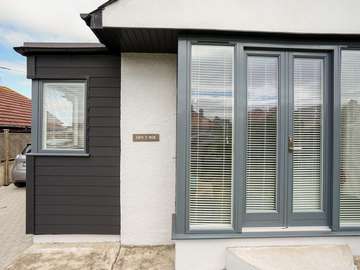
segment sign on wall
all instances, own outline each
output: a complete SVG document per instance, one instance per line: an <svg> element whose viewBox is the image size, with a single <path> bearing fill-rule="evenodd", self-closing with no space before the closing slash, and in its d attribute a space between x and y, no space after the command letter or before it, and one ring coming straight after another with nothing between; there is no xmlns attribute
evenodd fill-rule
<svg viewBox="0 0 360 270"><path fill-rule="evenodd" d="M160 135L158 134L133 134L133 142L156 142L160 141Z"/></svg>

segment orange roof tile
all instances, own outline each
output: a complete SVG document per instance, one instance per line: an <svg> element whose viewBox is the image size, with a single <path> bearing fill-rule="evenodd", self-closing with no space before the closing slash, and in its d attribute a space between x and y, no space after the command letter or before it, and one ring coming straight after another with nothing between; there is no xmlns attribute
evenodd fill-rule
<svg viewBox="0 0 360 270"><path fill-rule="evenodd" d="M13 127L31 127L31 100L28 98L20 94L9 88L0 85L0 126Z"/></svg>

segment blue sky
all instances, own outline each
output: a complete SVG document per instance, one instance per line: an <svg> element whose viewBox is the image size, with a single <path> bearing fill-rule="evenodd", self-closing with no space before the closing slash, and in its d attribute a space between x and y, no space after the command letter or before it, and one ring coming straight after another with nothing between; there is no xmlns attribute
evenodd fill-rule
<svg viewBox="0 0 360 270"><path fill-rule="evenodd" d="M29 97L31 96L31 84L30 80L26 79L25 70L25 58L15 52L10 45L5 43L1 43L0 46L0 85L6 86L13 89L26 96ZM7 70L2 68L1 67L9 68L12 70Z"/></svg>
<svg viewBox="0 0 360 270"><path fill-rule="evenodd" d="M14 52L13 47L22 45L25 42L98 42L95 36L80 18L80 13L86 13L95 9L106 0L64 0L60 1L50 0L24 0L8 1L0 0L0 85L8 87L28 97L31 97L31 81L26 78L26 58Z"/></svg>

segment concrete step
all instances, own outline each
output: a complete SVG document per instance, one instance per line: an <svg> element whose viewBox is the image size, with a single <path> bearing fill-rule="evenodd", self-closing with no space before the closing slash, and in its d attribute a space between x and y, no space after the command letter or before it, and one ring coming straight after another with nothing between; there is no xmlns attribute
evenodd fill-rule
<svg viewBox="0 0 360 270"><path fill-rule="evenodd" d="M235 247L227 249L226 264L226 270L355 270L355 268L352 253L350 247L346 245L313 245L309 246L280 246L258 247Z"/></svg>

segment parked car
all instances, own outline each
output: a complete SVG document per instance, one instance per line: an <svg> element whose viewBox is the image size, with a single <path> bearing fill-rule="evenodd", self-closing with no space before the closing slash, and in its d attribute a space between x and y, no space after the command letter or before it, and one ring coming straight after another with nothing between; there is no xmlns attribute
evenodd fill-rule
<svg viewBox="0 0 360 270"><path fill-rule="evenodd" d="M12 171L12 179L14 183L14 185L18 187L22 187L26 185L26 154L30 152L31 152L31 144L28 144L22 151L21 153L16 156L14 164Z"/></svg>

